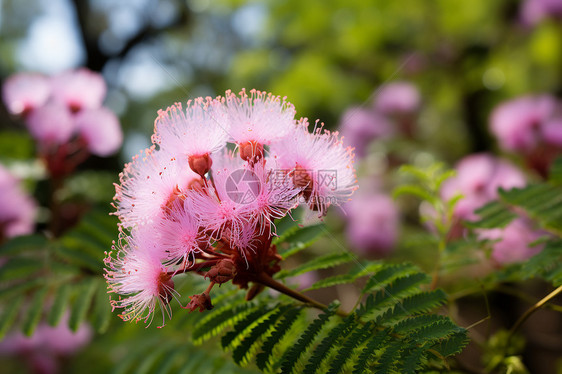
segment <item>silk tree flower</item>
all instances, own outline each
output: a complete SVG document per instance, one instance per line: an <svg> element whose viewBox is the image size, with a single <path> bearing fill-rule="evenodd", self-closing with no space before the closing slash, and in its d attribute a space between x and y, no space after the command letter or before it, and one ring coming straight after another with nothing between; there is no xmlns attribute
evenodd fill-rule
<svg viewBox="0 0 562 374"><path fill-rule="evenodd" d="M414 113L419 109L421 102L421 97L417 88L409 82L392 82L381 87L376 94L374 100L374 106L377 111L386 115L402 114L407 113Z"/></svg>
<svg viewBox="0 0 562 374"><path fill-rule="evenodd" d="M553 116L557 103L553 97L546 95L541 96L526 96L505 102L496 107L492 113L490 120L491 131L497 137L500 147L507 151L511 151L530 152L542 142L540 130L543 124Z"/></svg>
<svg viewBox="0 0 562 374"><path fill-rule="evenodd" d="M351 107L345 111L341 118L339 128L345 145L353 147L355 154L359 157L365 157L370 143L379 138L385 138L393 134L393 129L388 119L384 116L371 109L367 109L360 107Z"/></svg>
<svg viewBox="0 0 562 374"><path fill-rule="evenodd" d="M98 109L86 109L79 112L75 117L75 123L81 137L85 140L87 148L92 154L103 157L106 157L116 152L120 147L123 140L123 136L118 118L108 108L100 108Z"/></svg>
<svg viewBox="0 0 562 374"><path fill-rule="evenodd" d="M254 166L251 171L253 173L252 178L257 181L259 188L253 199L248 203L252 221L257 220L262 229L274 230L274 220L282 218L292 209L298 205L298 196L303 189L295 186L291 177L281 169L277 168L271 159L268 166L264 163L259 163ZM270 169L269 165L273 166Z"/></svg>
<svg viewBox="0 0 562 374"><path fill-rule="evenodd" d="M504 228L500 229L479 230L478 236L482 241L483 239L497 241L492 244L492 252L491 256L493 261L499 265L504 265L512 263L519 262L526 260L538 253L543 249L544 245L537 245L531 246L531 244L545 234L544 232L532 229L531 224L526 218L517 218Z"/></svg>
<svg viewBox="0 0 562 374"><path fill-rule="evenodd" d="M226 231L231 241L237 245L245 228L252 226L251 203L257 195L261 187L257 178L248 168L232 169L226 167L221 169L213 169L213 186L195 191L188 196L192 201L193 213L212 237L218 240ZM254 231L250 227L247 231Z"/></svg>
<svg viewBox="0 0 562 374"><path fill-rule="evenodd" d="M166 256L151 227L143 227L143 230L133 230L129 236L122 231L119 239L112 249L119 251L114 258L110 251L105 259L106 269L105 277L111 291L123 296L111 301L112 307L123 310L119 316L125 321L142 321L150 323L154 316L155 309L158 305L162 311L163 325L166 317L171 318L171 308L169 303L176 293L173 282L167 269L161 262Z"/></svg>
<svg viewBox="0 0 562 374"><path fill-rule="evenodd" d="M9 112L14 115L24 115L39 107L43 106L47 101L51 92L51 87L49 78L43 75L35 73L21 73L10 76L5 82L2 88L3 100Z"/></svg>
<svg viewBox="0 0 562 374"><path fill-rule="evenodd" d="M454 215L457 219L472 220L478 219L474 211L498 196L497 191L500 187L504 189L508 189L516 187L523 187L525 184L525 177L517 168L508 162L497 158L488 154L475 154L463 158L456 166L457 175L444 183L441 190L441 195L444 200L448 201L460 194L464 197L456 203Z"/></svg>
<svg viewBox="0 0 562 374"><path fill-rule="evenodd" d="M201 178L190 169L187 159L177 158L164 151L156 151L154 146L141 152L133 158L132 162L128 163L120 175L120 185L115 184L116 192L114 198L116 210L115 214L119 217L124 228L156 222L166 214L167 209L171 203L189 189L199 185Z"/></svg>
<svg viewBox="0 0 562 374"><path fill-rule="evenodd" d="M53 77L52 82L52 99L56 102L67 107L73 112L77 112L84 109L96 109L101 107L106 94L107 89L106 84L101 74L83 68L81 69L66 71Z"/></svg>
<svg viewBox="0 0 562 374"><path fill-rule="evenodd" d="M292 176L295 186L303 189L303 196L308 206L323 216L330 205L340 205L348 200L356 189L357 182L353 165L354 155L351 147L345 147L337 132L329 132L316 124L313 133L308 132L309 123L305 118L298 122L298 128L283 139L270 145L271 152L276 162Z"/></svg>
<svg viewBox="0 0 562 374"><path fill-rule="evenodd" d="M13 176L0 164L0 206L2 207L0 210L0 242L4 239L31 233L34 228L34 220L37 207L35 201L23 191L18 180Z"/></svg>
<svg viewBox="0 0 562 374"><path fill-rule="evenodd" d="M200 232L201 227L198 220L195 216L190 200L186 200L176 199L166 216L156 224L156 233L159 243L165 255L163 262L172 265L181 262L187 266L195 260L194 253L200 251L199 246L205 243L205 238Z"/></svg>
<svg viewBox="0 0 562 374"><path fill-rule="evenodd" d="M203 311L212 308L210 293L213 285L230 281L242 288L249 288L249 282L255 283L247 293L250 299L260 290L259 283L279 272L281 259L272 240L275 233L275 220L290 214L304 196L308 205L324 214L329 205L338 205L349 197L356 188L352 150L343 146L338 134L325 131L320 127L309 133L306 120L295 123L292 105L272 95L252 90L252 96L233 96L229 90L224 98L199 98L189 102L185 111L177 104L158 114L153 137L154 146L135 156L120 175L120 184L116 185L115 206L123 232L117 245L118 254L106 258L107 280L112 290L121 296L111 302L115 307L124 309L122 316L125 320L151 320L158 302L165 319L170 313L169 301L177 295L173 289L172 277L180 273L194 271L208 279L210 284L202 294L190 296L186 309ZM245 121L255 121L250 132L241 124ZM233 130L239 137L231 137L223 129ZM279 127L274 129L266 128L264 124Z"/></svg>
<svg viewBox="0 0 562 374"><path fill-rule="evenodd" d="M185 158L189 163L191 169L202 176L211 168L212 164L211 154L220 150L225 146L229 135L230 125L225 118L224 108L219 99L199 98L188 102L185 111L180 103L175 104L164 111L160 111L155 123L155 133L152 140L159 145L164 144L168 152L172 154L179 159Z"/></svg>
<svg viewBox="0 0 562 374"><path fill-rule="evenodd" d="M240 156L245 160L263 157L263 145L268 145L275 141L283 138L295 128L295 111L294 106L283 99L270 93L252 90L249 97L244 89L238 96L229 91L225 94L227 119L230 124L229 132L231 141L237 144L240 149Z"/></svg>
<svg viewBox="0 0 562 374"><path fill-rule="evenodd" d="M390 196L377 192L364 191L355 196L354 199L345 204L344 208L347 215L346 237L353 247L360 253L364 255L378 257L384 256L390 253L393 249L396 243L398 235L399 219L399 215L398 210Z"/></svg>

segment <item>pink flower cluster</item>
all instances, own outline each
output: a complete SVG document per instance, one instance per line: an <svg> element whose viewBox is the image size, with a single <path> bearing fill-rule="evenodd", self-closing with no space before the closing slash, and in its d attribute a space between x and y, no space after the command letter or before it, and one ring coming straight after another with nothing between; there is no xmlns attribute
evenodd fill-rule
<svg viewBox="0 0 562 374"><path fill-rule="evenodd" d="M61 371L61 358L67 357L75 353L91 341L92 334L92 330L88 324L82 324L75 333L68 327L69 313L65 313L56 327L53 327L45 323L39 325L32 336L25 336L19 331L8 334L0 344L0 356L17 356L23 359L33 373L55 374Z"/></svg>
<svg viewBox="0 0 562 374"><path fill-rule="evenodd" d="M396 243L398 236L398 230L400 221L398 209L394 203L393 199L389 196L380 192L366 190L361 188L360 192L345 207L348 217L346 229L346 236L351 245L361 254L374 257L382 257L389 254L393 249Z"/></svg>
<svg viewBox="0 0 562 374"><path fill-rule="evenodd" d="M317 123L311 131L307 119L295 120L295 107L284 99L265 92L244 90L237 95L227 90L224 97L194 99L185 106L176 104L160 112L155 122L154 145L133 158L120 175L120 184L116 185L115 206L121 229L120 238L106 258L106 278L112 291L120 295L112 304L116 308L124 309L121 316L124 320L152 320L157 305L162 310L163 320L171 311L169 304L172 298L178 298L172 278L177 274L190 271L203 275L211 281L208 289L202 294L193 296L186 308L201 311L212 307L209 294L213 285L231 281L243 288L263 274L270 276L279 270L279 257L271 241L276 232L275 220L284 217L300 204L322 217L330 205L339 205L348 200L356 188L352 150L343 145L337 133L326 131Z"/></svg>
<svg viewBox="0 0 562 374"><path fill-rule="evenodd" d="M547 18L562 19L562 2L559 0L525 0L522 5L520 15L524 24L532 26Z"/></svg>
<svg viewBox="0 0 562 374"><path fill-rule="evenodd" d="M0 244L5 239L16 236L28 234L32 232L34 227L34 220L36 208L36 204L34 200L22 190L19 181L5 169L0 163Z"/></svg>
<svg viewBox="0 0 562 374"><path fill-rule="evenodd" d="M407 82L394 82L383 86L376 93L371 107L351 107L343 114L340 123L340 128L346 144L354 147L356 154L360 157L366 156L369 146L374 140L391 136L398 130L408 136L412 135L414 122L421 103L421 95L415 86Z"/></svg>
<svg viewBox="0 0 562 374"><path fill-rule="evenodd" d="M487 154L476 154L465 157L456 166L457 175L444 183L441 190L442 198L447 202L456 196L463 195L456 205L453 214L457 221L463 220L474 221L480 218L474 211L498 197L498 188L508 189L525 186L526 182L525 177L515 166L506 161ZM477 232L478 238L497 241L492 246L492 258L495 263L501 265L524 260L536 254L542 247L538 246L532 247L531 243L540 237L542 233L533 229L530 221L522 217L515 220L503 229L482 229ZM458 234L459 226L453 229Z"/></svg>
<svg viewBox="0 0 562 374"><path fill-rule="evenodd" d="M104 157L115 153L122 144L122 134L118 118L107 108L102 106L106 93L106 85L101 75L84 68L72 71L67 71L52 77L34 73L23 73L14 75L8 78L3 86L3 100L10 113L23 119L30 133L38 143L39 152L46 160L52 174L63 174L76 164L77 159L81 161L87 153Z"/></svg>
<svg viewBox="0 0 562 374"><path fill-rule="evenodd" d="M510 152L516 152L524 155L529 165L543 175L547 173L548 167L552 161L562 150L562 104L554 97L547 95L525 96L502 103L494 109L490 119L491 132L497 137L500 147L504 150Z"/></svg>

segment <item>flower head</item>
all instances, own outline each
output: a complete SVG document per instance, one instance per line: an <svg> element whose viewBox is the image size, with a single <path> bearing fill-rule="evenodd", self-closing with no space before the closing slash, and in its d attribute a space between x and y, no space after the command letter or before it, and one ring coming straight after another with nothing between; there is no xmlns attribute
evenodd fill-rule
<svg viewBox="0 0 562 374"><path fill-rule="evenodd" d="M249 97L245 90L242 90L238 96L229 91L225 94L226 106L226 114L230 127L229 132L230 136L230 140L242 147L248 144L253 144L268 145L272 142L281 139L291 132L295 126L294 118L295 112L294 106L278 96L275 96L270 93L255 90L251 90Z"/></svg>
<svg viewBox="0 0 562 374"><path fill-rule="evenodd" d="M295 186L303 189L303 195L309 207L324 215L329 205L339 205L348 200L356 189L356 178L353 163L354 156L351 148L344 146L337 132L323 131L322 126L315 127L313 133L308 132L308 122L304 119L298 123L298 128L285 138L271 145L271 152L276 162L292 176Z"/></svg>
<svg viewBox="0 0 562 374"><path fill-rule="evenodd" d="M159 243L165 255L165 263L174 264L181 262L187 266L195 260L194 254L199 251L199 246L204 245L208 246L200 232L199 222L194 214L190 200L185 200L177 199L173 204L169 212L165 218L160 220L157 224L157 230L159 239Z"/></svg>
<svg viewBox="0 0 562 374"><path fill-rule="evenodd" d="M155 143L165 147L167 152L179 159L192 160L196 158L207 156L222 149L226 144L229 132L229 124L225 119L224 108L219 100L208 98L199 98L188 102L185 111L179 102L164 111L160 111L155 123L155 133L152 139ZM211 166L211 162L207 161L208 166L204 166L204 172L195 171L199 174L205 174Z"/></svg>
<svg viewBox="0 0 562 374"><path fill-rule="evenodd" d="M117 210L115 214L120 218L123 226L128 227L156 222L165 215L171 202L191 188L199 186L200 177L190 169L187 160L176 158L163 151L156 151L153 147L143 151L133 158L132 162L126 165L120 176L120 184L116 186L115 204Z"/></svg>
<svg viewBox="0 0 562 374"><path fill-rule="evenodd" d="M165 256L160 245L151 231L145 228L144 230L134 230L129 236L122 232L119 240L113 249L118 251L114 258L110 252L104 261L106 265L106 272L105 276L112 292L121 295L115 300L111 301L113 308L124 309L120 316L125 321L139 321L152 322L157 303L162 311L163 325L166 316L171 317L171 310L169 303L176 293L173 282L166 267L162 265L161 260Z"/></svg>

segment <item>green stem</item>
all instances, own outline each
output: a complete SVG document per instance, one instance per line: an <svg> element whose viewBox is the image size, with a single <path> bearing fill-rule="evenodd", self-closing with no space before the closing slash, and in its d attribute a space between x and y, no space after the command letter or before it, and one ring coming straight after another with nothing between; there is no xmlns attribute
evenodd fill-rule
<svg viewBox="0 0 562 374"><path fill-rule="evenodd" d="M553 298L562 292L562 286L560 286L545 297L539 301L530 308L518 319L509 332L509 339L517 330L533 313L539 309L546 303Z"/></svg>
<svg viewBox="0 0 562 374"><path fill-rule="evenodd" d="M290 288L277 281L267 274L263 272L255 276L255 281L278 291L284 294L302 302L312 305L314 307L322 310L327 308L327 306L310 298L309 297ZM335 313L342 317L347 317L349 314L339 310Z"/></svg>

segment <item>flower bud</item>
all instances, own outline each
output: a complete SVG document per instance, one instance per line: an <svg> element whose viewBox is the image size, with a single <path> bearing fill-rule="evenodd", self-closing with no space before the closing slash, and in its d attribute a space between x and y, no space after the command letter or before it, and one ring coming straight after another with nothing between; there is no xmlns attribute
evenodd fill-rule
<svg viewBox="0 0 562 374"><path fill-rule="evenodd" d="M263 145L254 141L247 142L239 144L240 152L240 157L244 160L249 162L254 163L258 161L263 158L264 154L264 150Z"/></svg>
<svg viewBox="0 0 562 374"><path fill-rule="evenodd" d="M202 312L206 310L210 310L214 307L211 302L210 295L207 293L201 293L203 294L195 295L190 297L190 301L186 306L185 308L191 310L189 311L194 311L198 309L201 313Z"/></svg>
<svg viewBox="0 0 562 374"><path fill-rule="evenodd" d="M212 160L209 154L203 154L205 155L193 156L189 156L188 160L191 170L198 174L203 178L207 172L211 169L212 164Z"/></svg>

